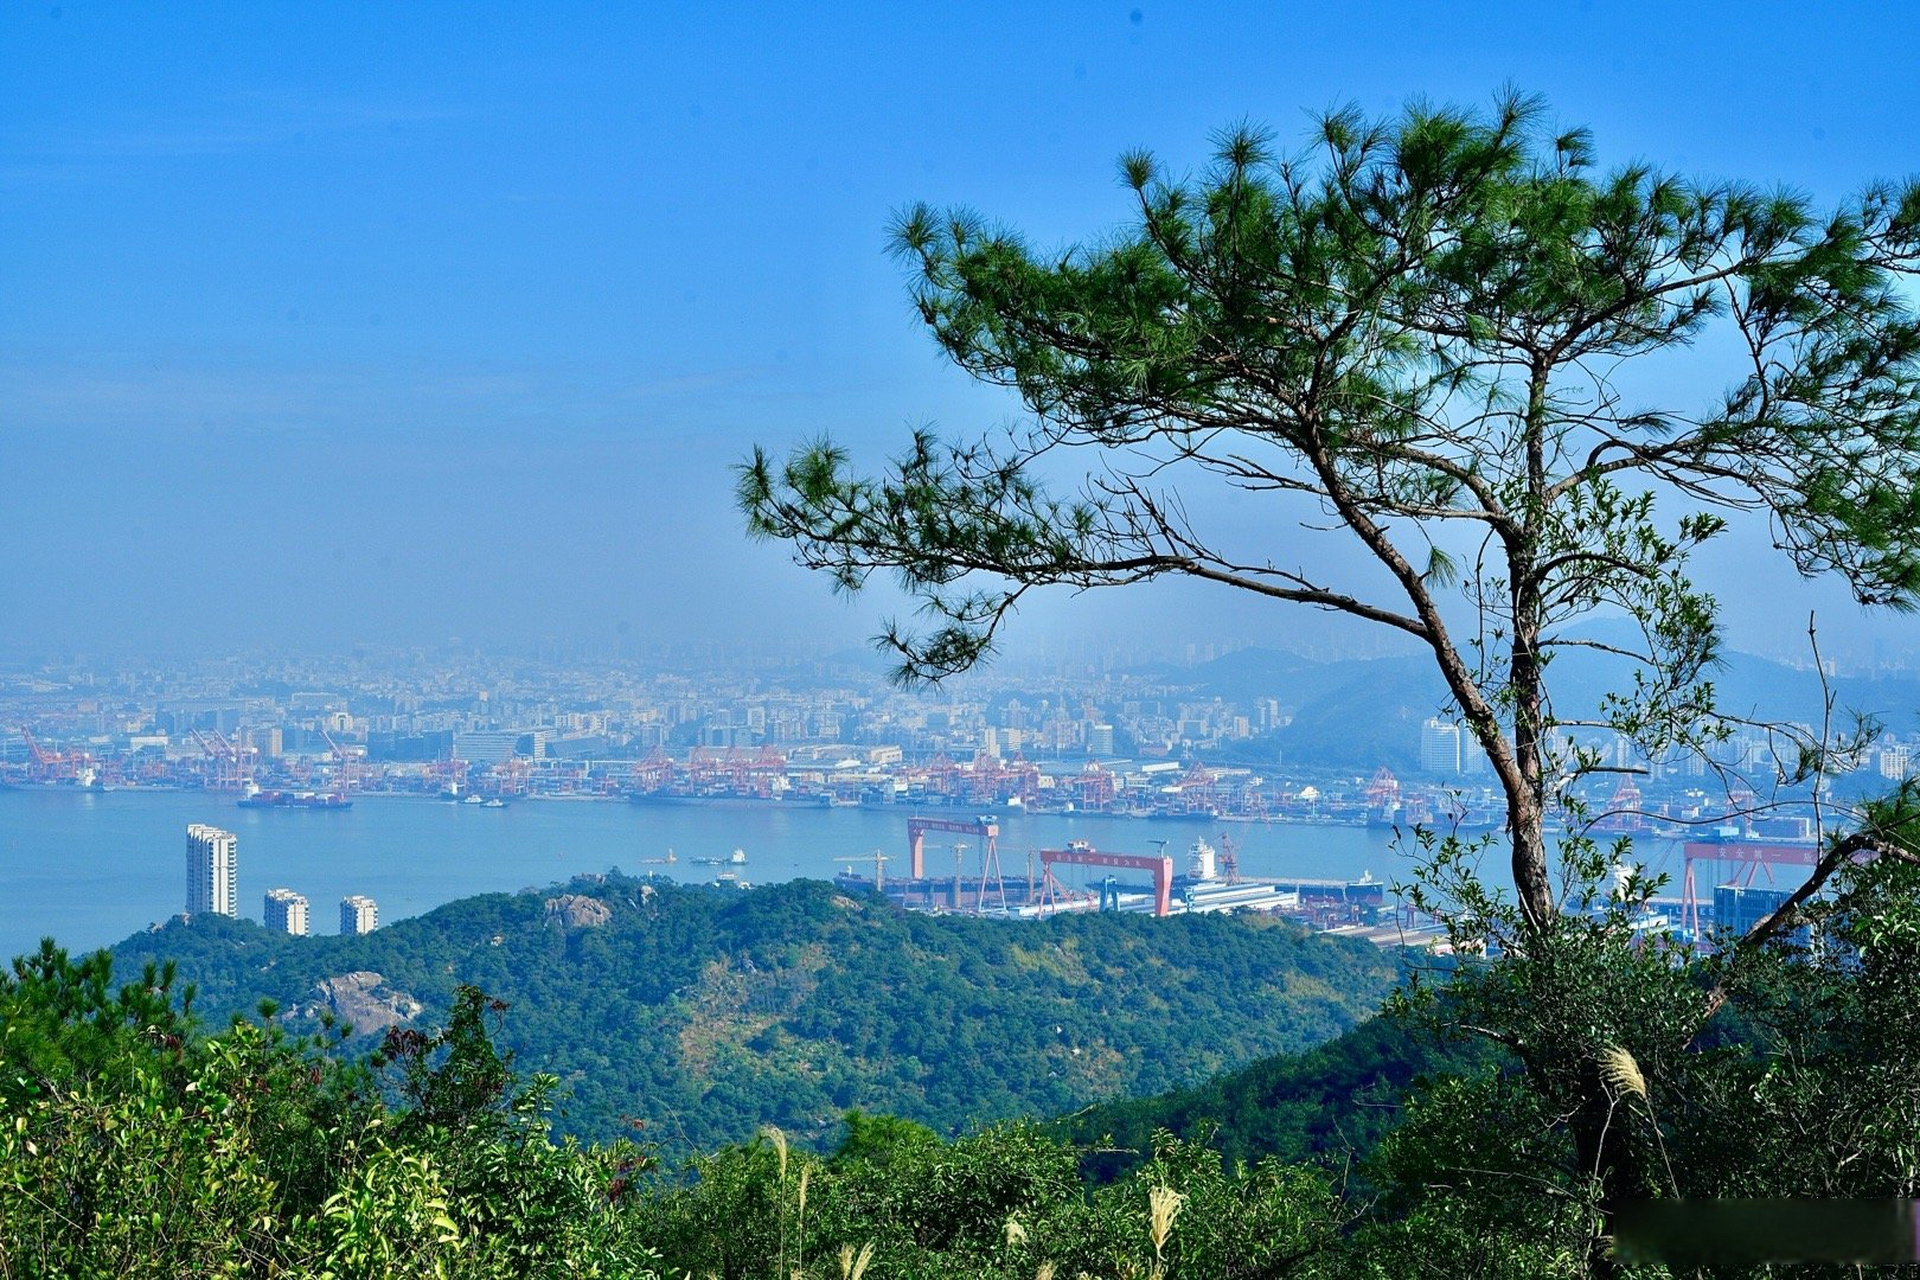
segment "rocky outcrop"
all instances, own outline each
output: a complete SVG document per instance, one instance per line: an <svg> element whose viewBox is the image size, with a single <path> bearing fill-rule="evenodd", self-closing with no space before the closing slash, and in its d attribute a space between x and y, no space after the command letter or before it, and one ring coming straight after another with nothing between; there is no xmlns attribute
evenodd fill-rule
<svg viewBox="0 0 1920 1280"><path fill-rule="evenodd" d="M410 994L390 987L382 974L370 971L356 971L321 980L313 987L313 998L289 1010L287 1016L317 1018L323 1013L331 1013L339 1022L350 1024L360 1035L374 1035L417 1018L424 1008L422 1002Z"/></svg>
<svg viewBox="0 0 1920 1280"><path fill-rule="evenodd" d="M545 919L548 924L557 924L566 932L600 927L608 923L612 915L611 909L603 900L585 895L568 894L546 899L545 904Z"/></svg>

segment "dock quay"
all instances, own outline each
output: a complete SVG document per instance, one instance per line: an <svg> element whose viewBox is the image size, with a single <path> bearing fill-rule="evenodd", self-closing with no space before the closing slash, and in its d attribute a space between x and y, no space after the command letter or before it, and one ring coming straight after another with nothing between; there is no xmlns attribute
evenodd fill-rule
<svg viewBox="0 0 1920 1280"><path fill-rule="evenodd" d="M1248 911L1289 916L1315 929L1368 928L1381 924L1387 887L1369 874L1358 880L1242 878L1230 835L1222 834L1218 847L1204 839L1194 840L1178 869L1163 840L1153 855L1116 854L1098 850L1087 841L1072 841L1063 849L1035 850L1025 856L1023 868L1002 868L996 818L983 816L972 818L915 818L908 821L908 875L888 877L885 864L894 859L883 853L839 859L849 865L835 879L846 890L879 892L900 909L947 914L968 914L1005 919L1040 919L1060 912L1109 911L1157 916ZM974 843L954 843L952 875L930 874L926 837L934 831L974 836ZM872 874L855 868L871 863Z"/></svg>

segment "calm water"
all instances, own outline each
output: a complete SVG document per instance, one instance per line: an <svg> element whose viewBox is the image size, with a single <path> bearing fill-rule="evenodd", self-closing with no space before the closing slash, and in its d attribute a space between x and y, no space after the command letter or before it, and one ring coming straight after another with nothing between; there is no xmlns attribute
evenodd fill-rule
<svg viewBox="0 0 1920 1280"><path fill-rule="evenodd" d="M0 790L0 957L32 949L45 934L74 951L107 945L180 911L184 902L184 827L210 821L239 835L240 912L258 921L265 889L284 885L308 896L315 932L334 932L339 898L355 892L376 898L383 925L471 894L544 886L586 871L654 872L689 881L712 879L716 869L689 862L743 848L750 857L741 877L757 884L800 877L828 878L843 867L835 858L885 851L889 875L906 871L905 812L744 804L667 807L591 802L521 802L501 811L411 798L363 797L345 813L240 809L231 796L189 792L80 792ZM1082 838L1109 852L1152 854L1159 839L1177 856L1196 838L1229 830L1238 845L1243 876L1351 878L1367 870L1390 881L1407 863L1389 850L1391 832L1353 828L1002 814L1000 845L1004 873L1024 877L1028 851ZM950 873L953 836L928 835L928 870ZM671 866L648 863L671 850L680 858Z"/></svg>

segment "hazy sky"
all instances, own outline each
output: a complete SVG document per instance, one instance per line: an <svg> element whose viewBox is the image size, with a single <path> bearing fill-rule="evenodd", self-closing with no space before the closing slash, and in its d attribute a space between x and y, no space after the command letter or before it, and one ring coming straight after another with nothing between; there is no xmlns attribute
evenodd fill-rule
<svg viewBox="0 0 1920 1280"><path fill-rule="evenodd" d="M743 541L727 470L755 440L781 446L828 430L878 455L923 421L963 430L1000 422L1010 409L944 364L907 309L900 270L883 252L888 215L911 200L968 204L1047 243L1095 237L1126 218L1114 158L1144 145L1182 169L1203 164L1213 130L1246 117L1297 135L1313 111L1350 102L1384 113L1415 96L1483 104L1505 82L1546 93L1563 121L1591 125L1605 161L1644 158L1683 172L1781 182L1832 200L1876 177L1920 172L1920 20L1911 4L1177 4L839 6L101 4L65 1L0 7L0 650L137 644L181 648L557 636L819 634L853 643L871 633L882 603L843 604L772 548ZM1285 640L1301 618L1186 591L1058 603L1029 614L1012 638L1120 629ZM1804 625L1804 607L1730 549L1715 558L1737 642ZM1831 595L1820 597L1839 636L1907 646L1907 625L1856 629Z"/></svg>

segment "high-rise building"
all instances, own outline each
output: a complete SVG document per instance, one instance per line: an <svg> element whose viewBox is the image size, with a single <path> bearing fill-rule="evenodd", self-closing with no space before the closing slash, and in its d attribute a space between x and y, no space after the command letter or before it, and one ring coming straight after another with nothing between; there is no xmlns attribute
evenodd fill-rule
<svg viewBox="0 0 1920 1280"><path fill-rule="evenodd" d="M514 729L501 730L465 730L454 733L453 751L456 758L474 763L500 763L513 759L519 750L525 731Z"/></svg>
<svg viewBox="0 0 1920 1280"><path fill-rule="evenodd" d="M1883 743L1879 750L1876 763L1880 777L1898 782L1908 776L1913 770L1912 751L1904 744L1889 741Z"/></svg>
<svg viewBox="0 0 1920 1280"><path fill-rule="evenodd" d="M186 868L187 874L186 910L188 914L220 914L237 918L237 837L232 833L206 824L194 823L187 826Z"/></svg>
<svg viewBox="0 0 1920 1280"><path fill-rule="evenodd" d="M1426 720L1422 727L1420 746L1421 770L1427 774L1457 775L1462 772L1461 730L1459 725L1442 719L1434 718Z"/></svg>
<svg viewBox="0 0 1920 1280"><path fill-rule="evenodd" d="M263 913L264 925L270 930L305 937L309 932L309 901L305 896L286 888L271 888L265 894Z"/></svg>
<svg viewBox="0 0 1920 1280"><path fill-rule="evenodd" d="M373 899L360 895L351 895L342 900L340 906L340 934L345 935L358 935L372 933L377 927L377 905Z"/></svg>

